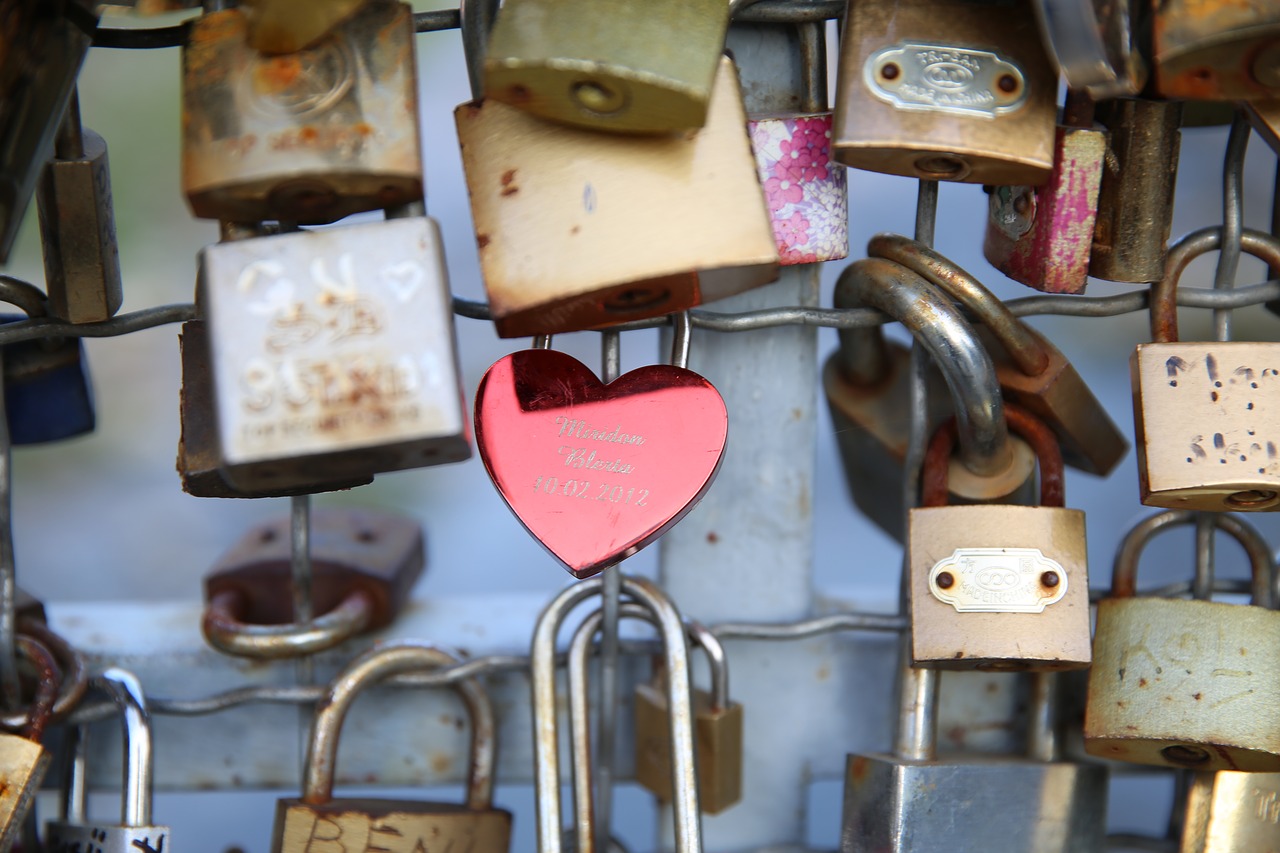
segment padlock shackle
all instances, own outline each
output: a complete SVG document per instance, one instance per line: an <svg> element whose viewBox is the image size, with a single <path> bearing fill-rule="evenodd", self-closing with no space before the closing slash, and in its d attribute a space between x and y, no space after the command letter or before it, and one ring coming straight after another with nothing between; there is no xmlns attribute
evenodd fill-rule
<svg viewBox="0 0 1280 853"><path fill-rule="evenodd" d="M567 587L546 606L537 620L531 646L531 672L534 731L534 758L538 853L564 853L560 816L558 712L556 697L556 637L568 613L581 603L603 593L603 578L598 576ZM674 802L676 853L700 853L702 847L701 824L695 768L692 700L688 693L676 691L671 708L671 735L677 796ZM668 596L651 580L623 575L621 592L646 608L655 618L664 647L664 663L669 677L679 683L689 683L689 665L683 625L678 610Z"/></svg>
<svg viewBox="0 0 1280 853"><path fill-rule="evenodd" d="M692 323L690 314L688 310L671 314L670 318L673 326L671 364L687 370L691 346Z"/></svg>
<svg viewBox="0 0 1280 853"><path fill-rule="evenodd" d="M1013 404L1005 403L1004 412L1010 428L1031 447L1039 462L1040 492L1040 506L1061 507L1065 506L1064 473L1061 449L1056 436L1049 427L1029 412ZM956 419L952 417L942 424L934 434L926 450L922 471L921 502L922 507L942 507L947 505L949 497L948 478L950 461L957 435Z"/></svg>
<svg viewBox="0 0 1280 853"><path fill-rule="evenodd" d="M1169 247L1166 259L1164 277L1152 286L1150 293L1150 319L1152 341L1158 343L1178 342L1177 289L1181 275L1192 261L1202 255L1221 249L1223 228L1219 226L1209 226L1185 235ZM1265 262L1272 268L1280 267L1280 240L1264 232L1246 228L1241 232L1241 247L1243 251Z"/></svg>
<svg viewBox="0 0 1280 853"><path fill-rule="evenodd" d="M338 745L341 729L351 705L362 691L393 676L436 669L461 663L461 658L449 650L423 642L406 640L375 647L356 658L337 675L318 704L312 724L304 772L303 803L324 804L332 799ZM496 725L492 705L487 693L476 677L462 678L451 685L466 707L471 723L471 744L467 783L466 808L475 811L491 810L496 758Z"/></svg>
<svg viewBox="0 0 1280 853"><path fill-rule="evenodd" d="M1194 525L1202 513L1189 510L1167 510L1145 518L1132 527L1120 542L1113 565L1112 587L1107 597L1126 598L1137 596L1136 579L1140 555L1151 539L1160 532L1177 527ZM1254 605L1270 609L1274 608L1273 577L1275 570L1269 545L1265 537L1254 527L1229 513L1207 513L1216 528L1227 533L1244 548L1251 567L1251 600Z"/></svg>
<svg viewBox="0 0 1280 853"><path fill-rule="evenodd" d="M106 670L91 682L110 697L121 713L123 733L124 759L122 773L122 788L123 796L121 822L126 827L150 826L152 822L152 804L154 761L152 739L151 720L144 691L138 678L129 671L114 667ZM84 788L87 794L87 783Z"/></svg>
<svg viewBox="0 0 1280 853"><path fill-rule="evenodd" d="M201 626L205 639L216 649L226 654L262 660L273 660L299 658L335 647L363 632L369 626L374 614L375 606L368 593L357 587L351 590L335 608L305 623L293 622L280 625L253 624L244 621L248 600L242 589L228 589L211 596L205 606Z"/></svg>
<svg viewBox="0 0 1280 853"><path fill-rule="evenodd" d="M871 237L867 247L868 255L893 261L916 273L958 302L989 329L1021 372L1029 376L1038 376L1049 367L1051 356L1045 344L998 298L975 277L958 265L925 244L898 234L881 233Z"/></svg>
<svg viewBox="0 0 1280 853"><path fill-rule="evenodd" d="M966 468L979 477L1007 471L1012 459L1001 393L993 362L957 308L916 273L894 262L870 257L848 265L837 281L834 300L836 307L870 306L881 310L903 324L935 361L951 392L958 422L961 459Z"/></svg>
<svg viewBox="0 0 1280 853"><path fill-rule="evenodd" d="M499 0L460 0L460 29L472 99L478 101L484 97L484 76L483 71L488 44L492 28L498 14Z"/></svg>

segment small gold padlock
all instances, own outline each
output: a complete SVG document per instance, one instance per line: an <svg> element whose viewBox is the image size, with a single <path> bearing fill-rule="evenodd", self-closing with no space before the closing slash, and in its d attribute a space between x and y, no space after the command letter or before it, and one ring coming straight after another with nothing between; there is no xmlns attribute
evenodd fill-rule
<svg viewBox="0 0 1280 853"><path fill-rule="evenodd" d="M1280 408L1280 347L1271 342L1178 342L1175 294L1180 276L1193 259L1221 246L1222 229L1214 226L1190 233L1169 250L1165 275L1151 292L1151 330L1154 343L1137 345L1130 361L1141 503L1145 505L1221 512L1242 511L1272 511L1280 509L1280 463L1273 427ZM1280 265L1280 239L1246 228L1242 235L1242 250L1273 265Z"/></svg>
<svg viewBox="0 0 1280 853"><path fill-rule="evenodd" d="M1117 552L1110 595L1099 602L1083 732L1085 751L1103 758L1204 771L1231 770L1272 773L1280 771L1280 614L1272 608L1272 561L1269 544L1259 532L1232 514L1216 513L1209 515L1216 527L1234 537L1246 550L1252 569L1252 606L1197 600L1135 597L1138 556L1152 536L1162 530L1194 524L1198 515L1190 511L1166 511L1147 518L1128 533Z"/></svg>
<svg viewBox="0 0 1280 853"><path fill-rule="evenodd" d="M412 12L407 4L385 0L371 0L312 46L295 53L264 55L249 45L245 12L230 8L193 19L183 51L183 189L194 214L199 217L249 222L279 220L307 224L329 223L353 213L408 204L423 198L422 170Z"/></svg>
<svg viewBox="0 0 1280 853"><path fill-rule="evenodd" d="M596 130L635 133L663 133L700 128L706 123L712 88L729 21L729 4L723 0L648 0L644 4L625 0L509 0L503 4L489 39L483 71L485 96L542 118Z"/></svg>
<svg viewBox="0 0 1280 853"><path fill-rule="evenodd" d="M1005 404L1009 426L1034 448L1040 464L1040 507L994 504L948 507L946 481L957 431L954 419L940 427L927 449L922 477L922 507L909 511L907 561L911 577L910 609L913 664L931 668L1048 671L1087 668L1091 658L1085 525L1083 511L1064 509L1062 459L1054 436L1045 425L1017 407Z"/></svg>
<svg viewBox="0 0 1280 853"><path fill-rule="evenodd" d="M1161 0L1152 4L1151 43L1155 88L1164 97L1173 99L1226 100L1246 100L1275 97L1280 91L1280 6L1272 0L1233 0L1229 2L1206 2L1202 0Z"/></svg>
<svg viewBox="0 0 1280 853"><path fill-rule="evenodd" d="M838 76L833 152L837 161L857 168L924 179L1004 185L1039 185L1048 180L1053 164L1057 74L1045 52L1032 5L955 0L850 0L845 20Z"/></svg>
<svg viewBox="0 0 1280 853"><path fill-rule="evenodd" d="M692 692L700 808L708 814L717 814L736 804L742 798L744 707L729 698L729 673L727 656L717 637L696 621L686 620L689 637L705 651L711 672L712 692L696 689ZM673 800L673 778L671 762L670 715L666 688L658 683L665 679L665 673L659 669L654 672L654 682L638 684L635 695L635 746L636 780L664 803Z"/></svg>
<svg viewBox="0 0 1280 853"><path fill-rule="evenodd" d="M1215 773L1195 773L1186 798L1179 853L1280 853L1280 773L1250 773L1238 771L1222 771Z"/></svg>
<svg viewBox="0 0 1280 853"><path fill-rule="evenodd" d="M483 277L498 335L518 337L586 329L676 312L773 281L778 275L779 257L745 127L747 121L734 63L722 58L706 126L697 132L667 137L621 137L547 123L494 100L464 103L455 112Z"/></svg>

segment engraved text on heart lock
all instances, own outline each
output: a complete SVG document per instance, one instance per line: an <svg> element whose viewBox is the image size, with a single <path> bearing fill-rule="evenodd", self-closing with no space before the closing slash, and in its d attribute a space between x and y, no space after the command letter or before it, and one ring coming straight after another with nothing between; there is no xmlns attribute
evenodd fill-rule
<svg viewBox="0 0 1280 853"><path fill-rule="evenodd" d="M475 414L476 438L482 460L501 495L527 529L578 578L587 578L639 551L680 520L706 492L718 469L726 440L727 412L721 396L707 380L686 368L655 364L628 372L606 386L587 367L569 355L552 350L536 349L513 353L493 364L478 387Z"/></svg>

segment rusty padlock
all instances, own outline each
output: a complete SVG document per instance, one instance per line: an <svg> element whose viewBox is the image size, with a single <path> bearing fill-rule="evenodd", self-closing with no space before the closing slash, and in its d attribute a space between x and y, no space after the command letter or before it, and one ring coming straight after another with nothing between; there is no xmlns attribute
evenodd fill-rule
<svg viewBox="0 0 1280 853"><path fill-rule="evenodd" d="M1210 516L1216 527L1232 536L1245 548L1252 568L1252 606L1207 601L1136 597L1136 578L1139 555L1152 536L1163 530L1196 523L1195 512L1167 511L1145 519L1128 533L1117 552L1110 595L1099 602L1084 727L1084 746L1091 755L1135 763L1185 768L1199 771L1236 770L1272 773L1280 770L1280 614L1272 608L1272 560L1269 545L1259 532L1231 514L1215 513Z"/></svg>
<svg viewBox="0 0 1280 853"><path fill-rule="evenodd" d="M1274 342L1178 342L1176 295L1180 276L1194 258L1221 247L1222 228L1211 227L1188 234L1170 249L1164 277L1151 292L1151 328L1153 343L1138 345L1130 358L1140 496L1145 505L1213 511L1271 511L1280 509L1280 461L1272 428L1280 405L1280 375L1275 364L1280 351ZM1242 250L1273 265L1280 265L1280 239L1246 228L1242 235Z"/></svg>
<svg viewBox="0 0 1280 853"><path fill-rule="evenodd" d="M995 185L1039 185L1048 180L1052 166L1057 75L1044 49L1030 3L1004 4L977 0L850 0L844 24L835 115L834 158L848 166L929 180L960 181Z"/></svg>
<svg viewBox="0 0 1280 853"><path fill-rule="evenodd" d="M1065 464L1091 474L1107 476L1126 455L1129 446L1122 432L1071 363L1048 339L1021 321L975 277L933 249L900 235L879 233L868 242L868 253L900 264L918 274L958 302L982 322L974 328L990 353L1004 398L1019 405L1050 426L1059 439Z"/></svg>
<svg viewBox="0 0 1280 853"><path fill-rule="evenodd" d="M1280 7L1271 0L1233 0L1229 2L1206 2L1202 0L1162 0L1152 3L1151 44L1154 85L1159 94L1169 99L1244 100L1276 97L1280 92Z"/></svg>
<svg viewBox="0 0 1280 853"><path fill-rule="evenodd" d="M1006 403L1005 414L1011 428L1034 448L1040 463L1040 506L1016 506L999 504L947 507L947 473L958 429L951 420L936 432L926 452L922 477L922 507L910 510L906 559L911 577L911 631L913 665L933 668L1048 671L1088 667L1091 659L1085 519L1083 511L1064 508L1062 461L1056 439L1047 426L1019 408Z"/></svg>
<svg viewBox="0 0 1280 853"><path fill-rule="evenodd" d="M293 623L290 520L286 518L263 523L252 529L215 563L204 579L206 605L201 628L210 644L224 653L259 658L289 657L329 648L359 634L387 627L404 607L425 565L424 538L419 524L411 519L387 512L349 509L323 509L312 512L310 539L313 602L317 618L307 625Z"/></svg>

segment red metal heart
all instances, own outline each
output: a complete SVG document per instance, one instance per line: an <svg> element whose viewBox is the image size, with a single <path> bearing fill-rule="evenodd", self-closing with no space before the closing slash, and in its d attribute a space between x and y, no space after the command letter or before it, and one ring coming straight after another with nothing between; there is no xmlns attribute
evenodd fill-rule
<svg viewBox="0 0 1280 853"><path fill-rule="evenodd" d="M500 359L487 371L478 388L474 424L479 453L499 492L523 525L577 578L587 578L639 551L680 520L706 492L719 467L727 432L727 411L720 395L706 379L684 368L656 364L628 372L606 386L583 363L559 351L537 349L517 352Z"/></svg>

